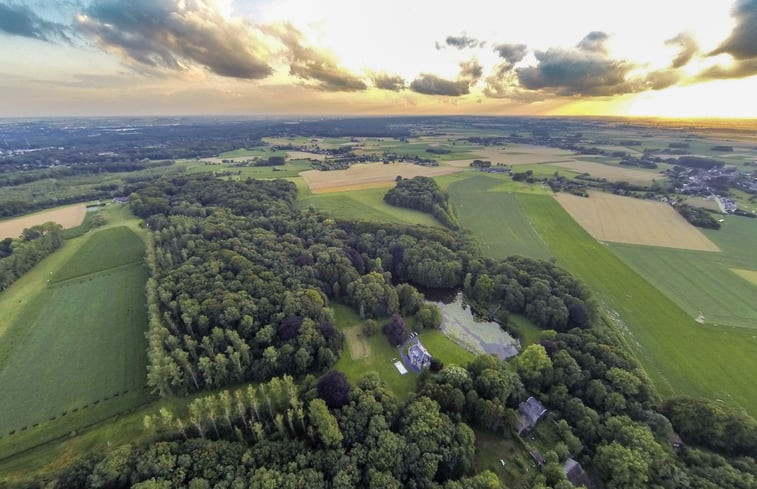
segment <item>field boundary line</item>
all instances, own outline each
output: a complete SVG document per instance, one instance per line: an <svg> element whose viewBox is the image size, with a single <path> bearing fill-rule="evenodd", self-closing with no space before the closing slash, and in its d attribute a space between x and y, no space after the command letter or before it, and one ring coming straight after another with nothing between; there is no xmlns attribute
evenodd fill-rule
<svg viewBox="0 0 757 489"><path fill-rule="evenodd" d="M71 282L88 277L100 275L109 272L118 271L122 269L126 269L138 264L144 263L144 259L140 259L132 262L96 271L67 278L63 280L48 283L48 287L53 288L60 286L68 285L70 281Z"/></svg>

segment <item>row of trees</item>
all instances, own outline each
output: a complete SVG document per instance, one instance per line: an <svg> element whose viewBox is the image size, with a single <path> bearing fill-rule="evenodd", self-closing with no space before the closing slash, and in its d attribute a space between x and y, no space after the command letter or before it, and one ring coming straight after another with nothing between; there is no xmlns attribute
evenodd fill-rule
<svg viewBox="0 0 757 489"><path fill-rule="evenodd" d="M20 237L16 239L8 238L0 241L0 291L4 290L44 258L60 247L63 241L62 230L60 225L51 222L25 229Z"/></svg>
<svg viewBox="0 0 757 489"><path fill-rule="evenodd" d="M158 417L146 419L147 425L156 429L162 439L144 446L124 445L104 454L94 454L67 468L56 481L38 481L54 487L120 488L216 487L283 488L349 488L362 487L374 489L413 488L444 489L495 489L500 487L497 476L490 472L475 473L473 463L475 452L475 433L464 423L455 421L442 411L436 402L426 397L418 397L401 406L374 374L366 377L350 390L342 406L330 409L320 397L314 379L307 378L299 391L293 392L291 378L275 379L257 389L227 392L193 401L186 420L164 409Z"/></svg>
<svg viewBox="0 0 757 489"><path fill-rule="evenodd" d="M678 212L690 223L694 226L711 229L718 229L722 226L720 223L711 213L704 209L695 207L685 204L677 204L675 207Z"/></svg>

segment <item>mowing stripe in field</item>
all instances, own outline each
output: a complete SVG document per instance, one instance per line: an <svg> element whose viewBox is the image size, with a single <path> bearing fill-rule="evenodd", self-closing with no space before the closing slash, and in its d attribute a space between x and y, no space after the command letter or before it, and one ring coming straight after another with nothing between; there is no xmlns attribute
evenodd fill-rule
<svg viewBox="0 0 757 489"><path fill-rule="evenodd" d="M501 180L478 174L468 179L451 183L447 190L460 222L463 227L472 231L476 237L483 253L494 258L501 259L511 255L522 255L548 259L552 254L544 241L534 228L528 218L524 213L516 194L492 190L502 184Z"/></svg>
<svg viewBox="0 0 757 489"><path fill-rule="evenodd" d="M58 269L67 280L43 288L29 299L8 327L0 345L0 414L0 439L67 416L73 412L84 412L103 402L118 402L124 410L134 405L124 405L144 397L140 393L145 385L146 341L144 334L147 322L144 289L148 273L143 262L124 264L123 260L132 259L138 251L144 252L142 241L129 228L117 227L80 238L88 240ZM90 424L98 419L77 416ZM105 269L109 257L113 266Z"/></svg>
<svg viewBox="0 0 757 489"><path fill-rule="evenodd" d="M757 385L748 373L757 371L757 337L751 329L698 324L673 302L618 258L604 245L599 244L574 221L552 197L520 194L518 198L540 234L558 259L558 263L587 283L609 310L615 323L622 331L662 395L684 394L720 399L728 403L741 406L753 415L757 414Z"/></svg>

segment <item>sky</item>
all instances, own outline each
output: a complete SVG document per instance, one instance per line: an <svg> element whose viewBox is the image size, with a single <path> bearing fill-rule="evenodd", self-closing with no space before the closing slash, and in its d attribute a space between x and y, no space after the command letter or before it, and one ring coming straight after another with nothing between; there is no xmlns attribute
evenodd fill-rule
<svg viewBox="0 0 757 489"><path fill-rule="evenodd" d="M757 0L637 0L623 3L604 0L468 0L464 1L432 0L159 0L0 0L0 116L173 115L378 115L391 114L584 115L731 118L757 118Z"/></svg>

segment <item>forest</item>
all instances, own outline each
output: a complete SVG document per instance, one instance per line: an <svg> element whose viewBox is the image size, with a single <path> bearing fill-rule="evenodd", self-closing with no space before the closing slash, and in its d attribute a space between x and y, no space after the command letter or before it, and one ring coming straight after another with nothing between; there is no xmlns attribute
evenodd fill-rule
<svg viewBox="0 0 757 489"><path fill-rule="evenodd" d="M694 226L711 229L719 229L721 226L717 219L713 216L711 212L701 208L695 207L685 204L680 204L676 206L676 210L690 223Z"/></svg>
<svg viewBox="0 0 757 489"><path fill-rule="evenodd" d="M455 229L459 227L450 206L447 194L443 192L432 178L421 176L417 176L410 179L404 179L398 176L395 186L385 194L384 199L387 203L400 207L415 209L432 215L445 226L451 229Z"/></svg>

